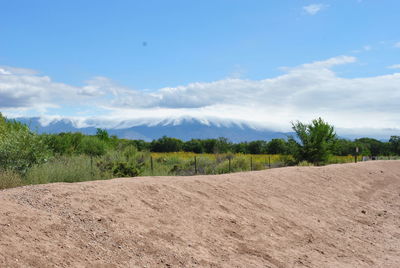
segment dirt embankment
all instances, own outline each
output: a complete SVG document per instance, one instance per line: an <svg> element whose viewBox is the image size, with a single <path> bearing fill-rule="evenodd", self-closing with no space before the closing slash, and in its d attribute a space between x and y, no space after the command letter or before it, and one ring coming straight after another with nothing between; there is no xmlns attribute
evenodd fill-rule
<svg viewBox="0 0 400 268"><path fill-rule="evenodd" d="M0 191L0 267L238 267L400 267L400 161L377 161L365 163L334 165L323 167L295 167L215 176L130 178L70 184L57 183L48 185L32 186Z"/></svg>

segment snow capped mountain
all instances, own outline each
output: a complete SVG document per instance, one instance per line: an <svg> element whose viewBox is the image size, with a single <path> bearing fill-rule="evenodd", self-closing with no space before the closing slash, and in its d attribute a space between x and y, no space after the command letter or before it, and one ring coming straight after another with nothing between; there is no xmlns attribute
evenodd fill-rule
<svg viewBox="0 0 400 268"><path fill-rule="evenodd" d="M112 135L127 139L141 139L149 141L165 136L178 138L183 140L225 137L234 142L261 140L269 140L275 138L286 138L287 134L283 132L274 131L259 127L253 126L247 123L223 120L202 120L191 118L166 119L152 122L148 120L140 122L124 121L114 123L105 121L91 120L82 121L64 118L55 118L51 119L34 117L35 118L18 118L15 120L25 123L34 131L41 133L81 132L85 134L95 134L97 128L104 128Z"/></svg>

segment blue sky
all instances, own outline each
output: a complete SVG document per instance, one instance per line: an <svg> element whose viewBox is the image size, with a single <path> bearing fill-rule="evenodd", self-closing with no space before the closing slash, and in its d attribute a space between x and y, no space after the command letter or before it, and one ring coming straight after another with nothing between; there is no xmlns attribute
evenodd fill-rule
<svg viewBox="0 0 400 268"><path fill-rule="evenodd" d="M376 131L398 131L400 127L399 110L396 104L400 99L400 33L399 22L400 0L351 0L317 1L300 0L262 1L249 0L155 1L42 1L0 0L0 111L10 116L40 115L44 118L72 117L83 125L90 120L110 125L110 121L148 122L164 118L196 117L206 120L247 121L255 125L280 129L289 129L291 120L309 120L322 115L340 128Z"/></svg>

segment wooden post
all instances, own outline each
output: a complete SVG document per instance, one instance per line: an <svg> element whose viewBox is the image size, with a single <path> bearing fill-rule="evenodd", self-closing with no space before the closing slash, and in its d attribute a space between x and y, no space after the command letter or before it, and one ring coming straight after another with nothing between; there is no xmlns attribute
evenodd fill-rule
<svg viewBox="0 0 400 268"><path fill-rule="evenodd" d="M150 161L151 165L151 173L153 176L154 172L153 158L151 155L150 159L151 163Z"/></svg>
<svg viewBox="0 0 400 268"><path fill-rule="evenodd" d="M268 165L269 163L269 168L271 168L271 156L269 156L269 160Z"/></svg>
<svg viewBox="0 0 400 268"><path fill-rule="evenodd" d="M231 158L230 157L228 158L229 164L229 174L231 171Z"/></svg>
<svg viewBox="0 0 400 268"><path fill-rule="evenodd" d="M250 166L251 170L250 168L251 172L253 169L253 159L251 156L250 161Z"/></svg>
<svg viewBox="0 0 400 268"><path fill-rule="evenodd" d="M93 155L90 155L90 159L91 173L92 178L94 176L93 167Z"/></svg>
<svg viewBox="0 0 400 268"><path fill-rule="evenodd" d="M197 158L195 155L194 160L195 170L195 174L197 174Z"/></svg>
<svg viewBox="0 0 400 268"><path fill-rule="evenodd" d="M359 150L359 149L357 146L356 148L355 152L356 150L355 157L355 163L357 163L357 158Z"/></svg>

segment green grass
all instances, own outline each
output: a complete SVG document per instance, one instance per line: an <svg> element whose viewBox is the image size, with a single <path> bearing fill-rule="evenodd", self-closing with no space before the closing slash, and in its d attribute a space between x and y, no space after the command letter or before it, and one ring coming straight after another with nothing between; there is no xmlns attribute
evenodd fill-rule
<svg viewBox="0 0 400 268"><path fill-rule="evenodd" d="M177 153L159 153L139 152L129 147L121 151L111 151L101 157L96 157L92 159L85 155L54 157L44 164L33 166L25 173L19 173L11 171L0 171L0 189L10 188L23 185L52 183L55 182L77 182L108 179L115 177L148 176L174 176L204 174L219 174L255 170L260 170L284 166L293 160L291 156L285 155L257 155L235 154L198 154L181 152ZM354 156L331 156L327 164L354 162ZM307 166L311 164L306 162L301 162L298 166ZM128 172L134 171L137 173L125 173L128 169ZM357 160L361 161L362 157L360 155ZM116 169L116 167L124 167L124 169ZM150 164L152 159L153 165Z"/></svg>
<svg viewBox="0 0 400 268"><path fill-rule="evenodd" d="M28 170L24 180L26 184L40 184L58 182L77 182L94 180L107 179L111 178L112 175L101 172L95 164L96 158L91 166L91 159L87 156L81 155L79 156L61 157L55 158L44 164L35 166Z"/></svg>
<svg viewBox="0 0 400 268"><path fill-rule="evenodd" d="M3 170L1 171L0 172L0 190L3 189L16 187L24 185L24 183L20 175L17 173L13 171L7 170Z"/></svg>

